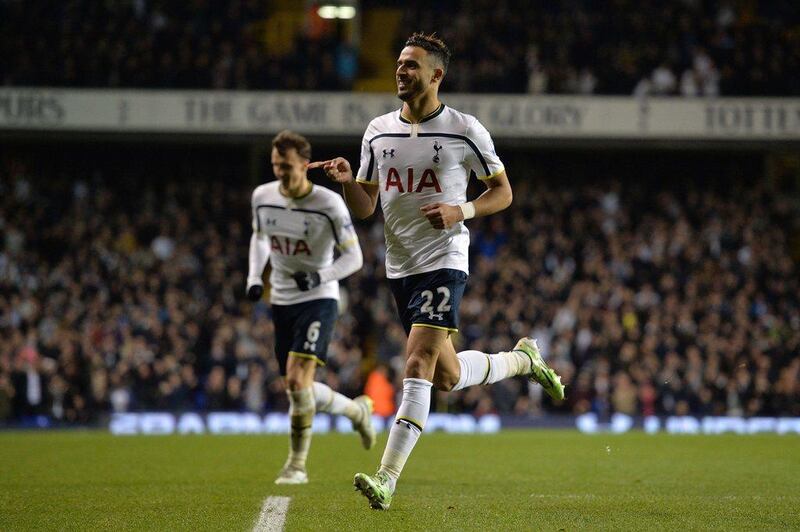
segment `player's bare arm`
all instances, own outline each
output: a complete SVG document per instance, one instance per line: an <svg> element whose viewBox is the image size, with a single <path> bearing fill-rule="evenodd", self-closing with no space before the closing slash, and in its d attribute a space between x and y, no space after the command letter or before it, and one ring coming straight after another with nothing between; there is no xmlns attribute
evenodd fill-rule
<svg viewBox="0 0 800 532"><path fill-rule="evenodd" d="M353 214L360 219L365 219L374 213L377 205L378 187L370 184L359 183L355 181L351 167L348 161L340 156L330 160L309 163L308 169L322 168L328 177L335 182L342 184L344 200Z"/></svg>
<svg viewBox="0 0 800 532"><path fill-rule="evenodd" d="M505 171L494 177L484 180L487 190L471 203L474 210L474 215L469 217L487 216L506 209L512 203L513 195L511 187ZM439 203L435 203L424 206L420 209L435 229L446 229L465 219L465 209L458 205L451 205Z"/></svg>
<svg viewBox="0 0 800 532"><path fill-rule="evenodd" d="M476 118L447 107L438 100L438 89L449 64L450 53L445 43L435 36L417 32L408 39L398 59L396 77L398 98L404 102L401 111L382 115L371 121L363 137L358 182L368 183L373 191L361 191L346 201L353 207L354 198L361 198L368 214L375 208L365 198L377 198L379 187L385 221L387 275L408 340L402 399L376 475L357 473L353 484L369 501L371 509L389 509L399 476L427 421L433 384L445 390L458 390L523 375L541 385L555 400L563 400L563 386L554 371L545 365L534 339L523 338L510 350L490 354L471 349L457 354L448 336L458 330L458 310L468 275L469 230L460 221L499 212L512 204L512 190L488 131ZM476 201L464 203L471 171L483 178L487 188ZM353 174L341 175L346 166L327 162L333 180L351 182ZM422 213L430 225L419 220Z"/></svg>

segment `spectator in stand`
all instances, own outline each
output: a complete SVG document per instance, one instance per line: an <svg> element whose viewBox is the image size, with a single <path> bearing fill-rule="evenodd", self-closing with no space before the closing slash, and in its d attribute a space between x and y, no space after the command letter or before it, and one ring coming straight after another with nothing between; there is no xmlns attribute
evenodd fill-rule
<svg viewBox="0 0 800 532"><path fill-rule="evenodd" d="M742 3L697 1L685 2L644 3L627 0L605 3L559 1L526 5L524 10L509 0L463 2L440 2L433 8L429 2L407 1L397 40L403 39L408 26L439 33L451 46L454 57L468 57L473 65L470 77L452 76L445 80L446 89L457 92L609 94L681 94L687 96L743 95L800 95L800 77L797 73L800 59L800 11L791 1ZM483 32L478 29L488 22L504 28L504 32Z"/></svg>
<svg viewBox="0 0 800 532"><path fill-rule="evenodd" d="M372 398L374 402L374 413L381 416L387 417L393 415L396 410L396 403L395 398L397 391L391 381L389 368L382 364L378 364L369 375L366 380L364 389L364 393Z"/></svg>
<svg viewBox="0 0 800 532"><path fill-rule="evenodd" d="M329 31L300 33L287 54L274 54L263 41L265 24L273 12L269 3L250 0L182 3L155 1L98 3L85 0L66 0L58 2L0 2L0 53L7 59L0 63L0 85L24 86L231 89L350 90L354 79L354 51L347 39ZM340 69L332 68L338 48L340 47ZM302 72L300 79L292 74Z"/></svg>
<svg viewBox="0 0 800 532"><path fill-rule="evenodd" d="M463 300L459 349L495 351L522 335L534 335L569 387L566 401L559 405L529 389L524 379L448 395L433 406L439 411L539 415L546 412L656 414L800 416L800 268L790 240L800 229L796 196L772 190L767 183L728 175L724 186L662 183L646 185L593 171L592 181L567 183L555 179L516 183L517 201L510 213L472 223L472 280ZM32 156L32 166L6 157L0 167L0 418L17 423L43 414L61 423L91 422L108 413L150 409L263 411L286 409L286 396L271 349L274 332L267 305L245 303L240 293L246 270L241 250L246 248L247 184L235 185L228 164L206 164L156 176L113 159L76 178L43 163L47 158ZM326 382L347 395L358 395L368 385L390 410L402 363L402 331L392 326L393 304L383 276L383 236L378 223L358 224L365 259L364 268L341 285L347 307L331 342ZM192 187L179 186L191 177Z"/></svg>
<svg viewBox="0 0 800 532"><path fill-rule="evenodd" d="M578 2L562 0L527 4L523 10L510 0L482 0L466 3L448 0L435 3L413 0L403 3L403 20L398 26L400 45L410 28L439 32L460 62L445 80L447 92L559 94L680 94L686 96L747 95L800 95L800 13L795 2L785 0L764 2L696 1L672 2ZM351 90L358 70L358 51L344 30L308 9L303 30L285 51L279 52L266 34L267 22L278 8L270 3L251 0L183 2L93 2L86 0L38 1L0 1L0 85L23 86L172 88L260 90ZM480 31L488 24L505 30L501 32ZM381 3L363 2L366 11Z"/></svg>

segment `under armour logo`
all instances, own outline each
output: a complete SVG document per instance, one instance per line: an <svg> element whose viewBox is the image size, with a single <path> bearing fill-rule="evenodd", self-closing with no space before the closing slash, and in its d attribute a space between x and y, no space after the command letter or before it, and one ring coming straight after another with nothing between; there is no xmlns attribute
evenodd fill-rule
<svg viewBox="0 0 800 532"><path fill-rule="evenodd" d="M265 218L264 225L269 226L276 226L277 224L277 220L275 219L268 219L270 218L266 219Z"/></svg>
<svg viewBox="0 0 800 532"><path fill-rule="evenodd" d="M305 218L303 222L304 224L304 236L308 237L309 235L309 226L310 224L308 220L306 219Z"/></svg>
<svg viewBox="0 0 800 532"><path fill-rule="evenodd" d="M395 154L395 149L383 149L383 157L385 158L387 157L394 158Z"/></svg>
<svg viewBox="0 0 800 532"><path fill-rule="evenodd" d="M443 315L441 314L435 314L431 312L429 315L429 319L435 319L441 321L443 320Z"/></svg>
<svg viewBox="0 0 800 532"><path fill-rule="evenodd" d="M439 144L437 139L434 143L433 149L435 150L435 155L434 155L432 160L436 163L440 162L439 153L439 152L443 147Z"/></svg>

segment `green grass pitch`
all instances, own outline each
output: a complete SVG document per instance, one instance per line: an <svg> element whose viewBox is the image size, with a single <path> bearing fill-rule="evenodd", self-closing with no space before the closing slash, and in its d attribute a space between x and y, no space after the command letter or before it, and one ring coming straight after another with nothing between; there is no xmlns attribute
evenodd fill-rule
<svg viewBox="0 0 800 532"><path fill-rule="evenodd" d="M355 471L374 472L386 437L385 433L373 451L363 451L355 434L328 434L314 438L309 459L310 485L276 487L272 482L285 458L288 438L281 436L147 436L115 437L103 432L77 431L73 432L0 432L0 530L91 530L96 529L209 530L250 530L257 520L263 500L270 495L291 496L285 530L428 530L721 529L800 529L800 437L769 435L674 436L663 434L586 435L571 431L507 431L493 435L424 434L405 470L389 512L374 512L350 485Z"/></svg>

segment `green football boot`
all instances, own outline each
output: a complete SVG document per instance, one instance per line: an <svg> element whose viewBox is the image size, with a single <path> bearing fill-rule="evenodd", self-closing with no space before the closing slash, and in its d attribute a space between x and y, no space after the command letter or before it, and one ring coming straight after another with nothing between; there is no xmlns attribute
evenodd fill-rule
<svg viewBox="0 0 800 532"><path fill-rule="evenodd" d="M530 358L531 364L531 371L528 375L529 381L539 383L548 395L555 400L564 400L564 385L561 384L561 379L554 370L547 366L542 357L539 350L535 339L524 337L517 342L514 351L522 352Z"/></svg>
<svg viewBox="0 0 800 532"><path fill-rule="evenodd" d="M393 490L389 476L385 473L379 472L372 476L361 473L357 473L354 478L354 485L356 490L361 492L370 501L370 508L378 510L388 510L392 500Z"/></svg>

